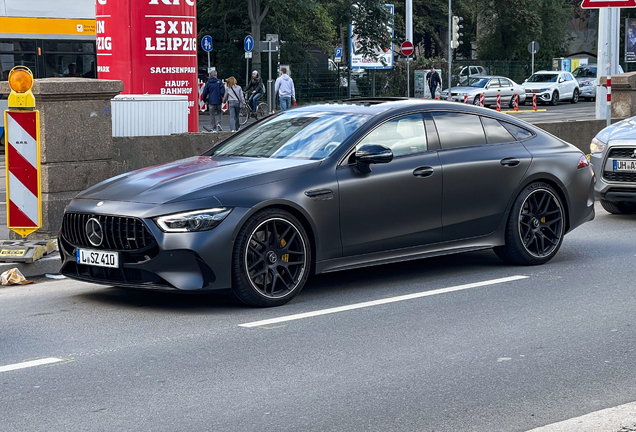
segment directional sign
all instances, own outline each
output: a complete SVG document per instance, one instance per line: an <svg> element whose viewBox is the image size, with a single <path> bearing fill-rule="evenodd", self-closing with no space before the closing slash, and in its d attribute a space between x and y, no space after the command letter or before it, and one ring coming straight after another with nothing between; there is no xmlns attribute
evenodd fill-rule
<svg viewBox="0 0 636 432"><path fill-rule="evenodd" d="M201 42L202 48L205 52L209 52L212 51L213 47L213 41L211 36L207 35L202 38Z"/></svg>
<svg viewBox="0 0 636 432"><path fill-rule="evenodd" d="M249 35L245 37L244 42L244 49L246 52L250 52L253 50L254 46L254 40L252 36Z"/></svg>
<svg viewBox="0 0 636 432"><path fill-rule="evenodd" d="M336 48L335 50L335 54L334 58L341 58L342 56L342 48Z"/></svg>
<svg viewBox="0 0 636 432"><path fill-rule="evenodd" d="M528 45L527 49L530 54L534 54L538 53L540 46L539 48L539 43L535 41L533 41Z"/></svg>
<svg viewBox="0 0 636 432"><path fill-rule="evenodd" d="M632 8L636 7L636 0L583 0L580 8L602 8L609 7L628 8Z"/></svg>
<svg viewBox="0 0 636 432"><path fill-rule="evenodd" d="M404 41L401 46L401 50L403 55L408 56L412 55L414 51L414 49L413 44L409 41Z"/></svg>

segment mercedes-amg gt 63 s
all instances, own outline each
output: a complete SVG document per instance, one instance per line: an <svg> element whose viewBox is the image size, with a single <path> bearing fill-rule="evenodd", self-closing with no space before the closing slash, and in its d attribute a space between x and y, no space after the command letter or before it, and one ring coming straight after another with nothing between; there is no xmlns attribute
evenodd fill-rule
<svg viewBox="0 0 636 432"><path fill-rule="evenodd" d="M594 217L594 173L584 154L575 147L531 125L504 114L469 105L395 98L391 99L360 99L315 105L289 110L265 119L215 145L203 155L127 173L95 185L72 200L65 213L59 239L64 275L80 280L124 287L211 292L230 291L246 304L260 307L282 305L297 295L313 274L453 253L492 248L503 261L519 265L545 264L557 254L565 234Z"/></svg>

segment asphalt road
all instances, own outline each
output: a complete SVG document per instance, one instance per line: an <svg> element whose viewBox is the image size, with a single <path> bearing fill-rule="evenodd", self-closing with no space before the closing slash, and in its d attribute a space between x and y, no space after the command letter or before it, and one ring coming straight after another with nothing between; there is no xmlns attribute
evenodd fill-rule
<svg viewBox="0 0 636 432"><path fill-rule="evenodd" d="M596 220L570 233L556 259L541 267L515 267L502 264L490 250L317 276L291 304L273 309L247 309L228 296L172 295L110 288L70 281L40 281L33 285L0 289L0 426L1 431L93 431L116 430L172 431L522 431L636 400L636 367L633 275L636 247L632 237L636 216L610 216L598 207ZM53 357L51 364L11 370L29 361ZM289 321L289 315L317 311L317 315ZM348 305L357 306L329 314L323 310ZM250 323L278 317L283 321L267 324ZM497 279L523 276L503 282Z"/></svg>

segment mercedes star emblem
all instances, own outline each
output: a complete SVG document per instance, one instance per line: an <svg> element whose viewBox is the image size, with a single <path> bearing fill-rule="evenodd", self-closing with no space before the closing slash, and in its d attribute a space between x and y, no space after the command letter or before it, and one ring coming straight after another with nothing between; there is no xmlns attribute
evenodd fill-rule
<svg viewBox="0 0 636 432"><path fill-rule="evenodd" d="M90 218L87 222L85 228L86 234L89 241L93 246L97 247L101 246L103 241L104 235L103 229L101 223L95 218Z"/></svg>

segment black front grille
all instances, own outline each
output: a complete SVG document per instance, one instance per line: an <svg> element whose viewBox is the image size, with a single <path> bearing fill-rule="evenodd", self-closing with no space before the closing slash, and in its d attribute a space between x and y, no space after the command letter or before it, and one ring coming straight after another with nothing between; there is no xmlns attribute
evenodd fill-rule
<svg viewBox="0 0 636 432"><path fill-rule="evenodd" d="M610 158L631 158L634 156L634 152L636 149L632 147L615 147L610 149L608 156Z"/></svg>
<svg viewBox="0 0 636 432"><path fill-rule="evenodd" d="M104 215L97 215L74 213L65 213L62 225L62 235L69 243L76 247L96 248L96 247L89 242L86 233L86 225L89 219L94 218L98 220L102 227L104 236L102 244L97 248L120 251L133 251L140 250L155 246L156 242L142 221L136 218Z"/></svg>
<svg viewBox="0 0 636 432"><path fill-rule="evenodd" d="M603 176L606 180L614 182L628 182L632 183L636 182L636 173L624 173L608 171L604 171Z"/></svg>

